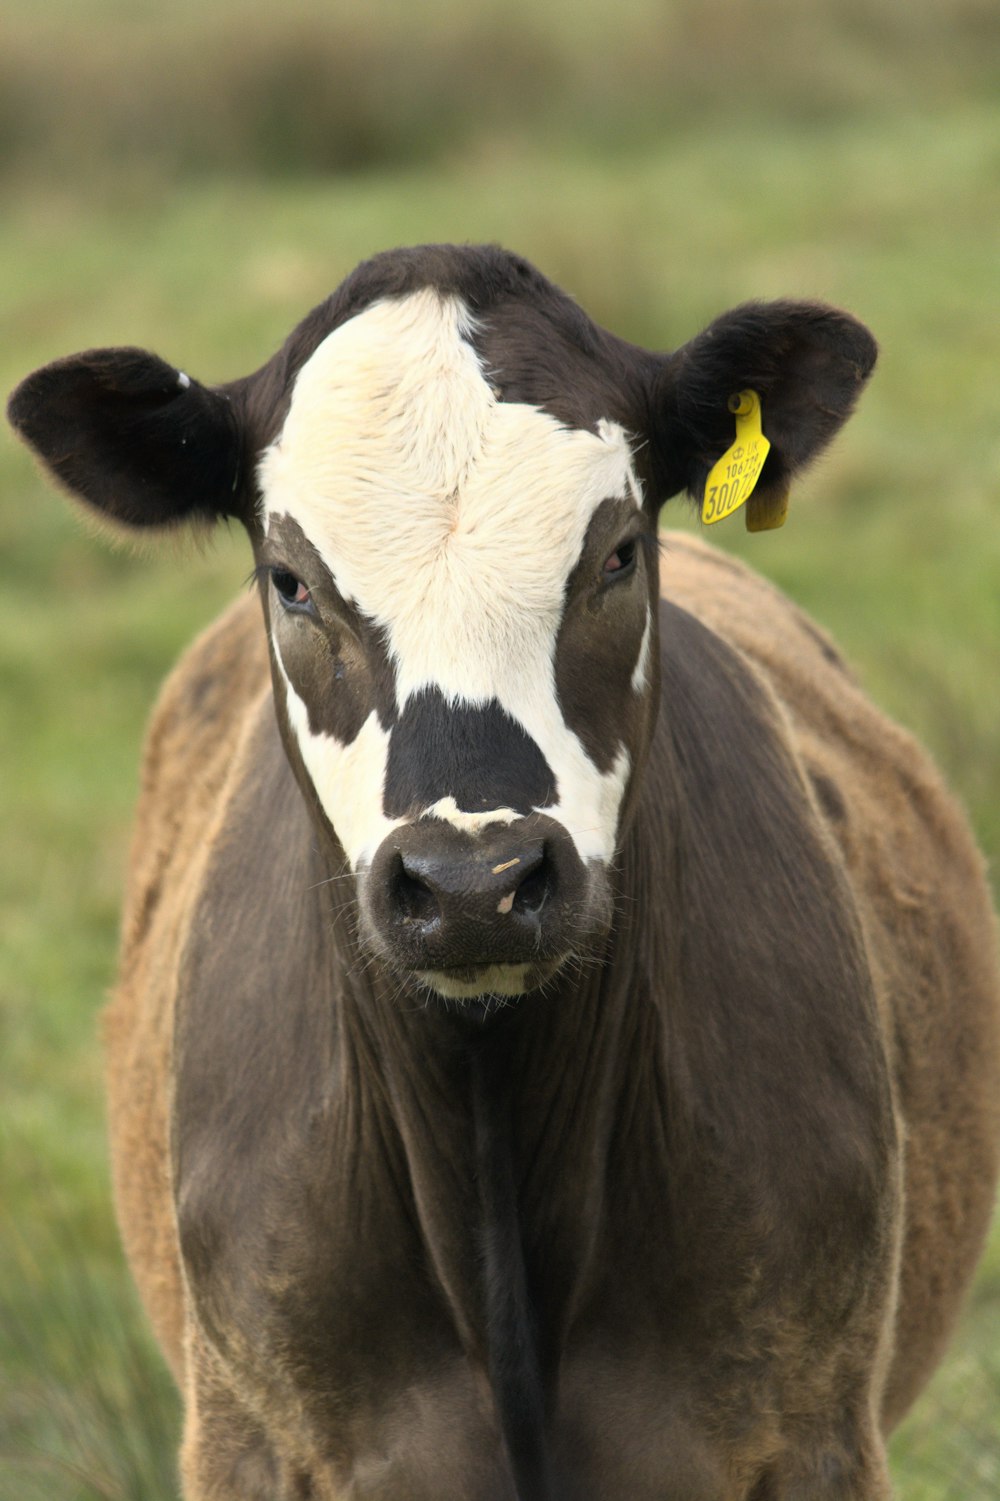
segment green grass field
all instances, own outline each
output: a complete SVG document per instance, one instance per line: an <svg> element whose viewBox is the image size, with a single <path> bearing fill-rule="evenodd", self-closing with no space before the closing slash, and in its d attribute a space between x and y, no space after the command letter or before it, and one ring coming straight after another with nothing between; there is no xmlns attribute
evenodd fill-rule
<svg viewBox="0 0 1000 1501"><path fill-rule="evenodd" d="M363 256L390 245L434 239L499 240L526 254L615 332L658 348L680 343L720 310L747 297L815 296L846 305L873 326L884 352L871 389L835 448L796 490L785 530L748 538L737 516L712 538L753 561L833 631L879 701L929 743L965 802L995 873L1000 867L1000 399L1000 111L996 81L1000 20L986 4L914 6L905 31L875 4L855 0L840 31L821 8L766 5L757 14L793 27L803 66L789 81L753 27L718 6L677 6L672 48L644 0L612 36L594 9L514 7L522 31L504 32L501 65L531 83L529 105L508 130L498 80L477 114L476 79L442 80L425 55L404 99L390 87L410 30L387 40L395 6L383 18L386 65L373 79L386 98L381 140L350 153L354 115L324 118L324 150L304 138L308 116L273 105L292 135L279 150L266 118L237 118L241 94L224 69L225 147L199 155L176 121L154 148L142 88L156 34L119 22L133 81L131 146L115 135L129 118L123 80L102 73L123 7L101 6L106 28L91 37L80 6L60 0L43 29L19 0L9 17L21 91L64 68L64 88L21 111L0 105L0 146L8 166L0 231L0 382L5 390L36 364L90 344L142 343L210 382L246 372ZM210 550L115 551L88 533L6 433L0 435L0 775L5 857L0 867L0 1501L164 1501L175 1494L176 1399L147 1334L118 1251L105 1164L97 1013L113 976L117 915L143 723L160 679L185 642L241 587L251 561L240 536L222 535ZM1000 1225L949 1357L893 1444L894 1473L905 1501L994 1501L1000 1493ZM195 7L180 3L161 41L176 62ZM92 118L77 109L85 81L107 76L109 105ZM444 25L453 64L485 34ZM192 72L173 100L183 114L205 99ZM303 5L296 25L313 38L317 8ZM61 15L68 30L54 60L52 27ZM664 522L694 526L675 501ZM450 0L437 0L438 20L458 16ZM379 31L357 42L378 59Z"/></svg>

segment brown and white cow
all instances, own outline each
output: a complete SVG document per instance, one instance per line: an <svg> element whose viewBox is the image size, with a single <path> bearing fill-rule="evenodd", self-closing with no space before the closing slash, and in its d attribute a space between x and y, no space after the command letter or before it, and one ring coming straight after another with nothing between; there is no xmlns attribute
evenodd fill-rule
<svg viewBox="0 0 1000 1501"><path fill-rule="evenodd" d="M652 354L611 337L524 261L496 249L428 247L380 256L359 268L256 375L213 389L138 349L92 351L36 371L11 398L10 417L64 485L109 518L134 528L238 517L252 540L263 611L239 602L194 647L168 682L150 730L125 921L121 981L107 1021L115 1180L123 1234L149 1313L186 1399L185 1495L211 1501L873 1501L891 1494L883 1441L937 1361L983 1240L993 1199L1000 1132L1000 1013L994 920L967 826L921 751L868 703L828 640L765 582L693 540L656 541L660 503L683 488L696 495L734 433L728 398L753 388L772 444L758 493L773 498L841 426L876 358L871 335L843 312L782 302L736 308L674 354Z"/></svg>

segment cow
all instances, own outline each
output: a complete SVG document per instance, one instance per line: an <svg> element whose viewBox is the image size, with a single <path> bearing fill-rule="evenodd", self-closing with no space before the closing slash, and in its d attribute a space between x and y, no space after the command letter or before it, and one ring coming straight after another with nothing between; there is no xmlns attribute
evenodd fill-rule
<svg viewBox="0 0 1000 1501"><path fill-rule="evenodd" d="M121 1234L150 1319L186 1401L181 1471L188 1501L878 1501L892 1495L884 1441L938 1362L988 1229L1000 1143L1000 995L995 924L981 861L962 815L921 749L872 706L829 638L763 579L689 534L658 536L660 505L683 490L698 498L733 437L742 392L754 394L770 446L748 505L773 518L791 483L848 417L877 356L872 335L849 314L813 302L752 303L727 312L676 352L654 354L607 333L525 260L494 247L428 246L380 254L357 268L254 375L213 387L134 347L89 351L36 370L11 397L10 419L64 487L111 524L139 531L239 520L253 548L258 601L245 596L196 642L167 681L148 734L124 918L120 980L105 1019L113 1167Z"/></svg>

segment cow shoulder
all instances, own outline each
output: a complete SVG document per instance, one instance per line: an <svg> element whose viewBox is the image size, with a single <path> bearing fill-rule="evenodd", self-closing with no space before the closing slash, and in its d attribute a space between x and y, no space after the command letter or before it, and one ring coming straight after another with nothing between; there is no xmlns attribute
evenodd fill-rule
<svg viewBox="0 0 1000 1501"><path fill-rule="evenodd" d="M842 859L864 941L896 1107L904 1122L905 1169L909 1202L921 1208L907 1219L897 1320L899 1350L884 1403L892 1420L905 1410L940 1354L941 1332L951 1317L926 1326L926 1286L934 1281L941 1309L958 1307L973 1256L987 1231L997 1164L1000 1111L1000 1021L997 931L980 856L963 813L923 748L872 704L825 634L769 584L736 561L689 537L671 537L666 550L663 579L665 592L730 644L780 705L789 745L804 770L815 810ZM975 1057L990 1062L974 1078L964 1060ZM961 1096L963 1111L943 1107L944 1099Z"/></svg>
<svg viewBox="0 0 1000 1501"><path fill-rule="evenodd" d="M791 744L805 772L815 805L842 852L875 966L910 965L913 937L900 943L900 918L926 934L946 918L969 930L957 947L992 954L993 926L983 877L983 865L964 815L923 747L872 703L826 633L774 587L744 565L693 538L670 537L663 573L663 587L670 598L688 609L741 653L780 703ZM954 936L941 940L949 948L956 942Z"/></svg>
<svg viewBox="0 0 1000 1501"><path fill-rule="evenodd" d="M661 602L662 707L651 778L652 796L668 803L657 899L672 930L668 943L674 973L666 1019L676 1071L677 1109L689 1122L692 1158L708 1169L698 1177L718 1197L707 1222L731 1226L728 1243L743 1260L702 1241L697 1226L690 1227L700 1259L725 1261L715 1285L762 1257L790 1271L818 1253L827 1277L844 1282L828 1305L843 1317L859 1258L871 1262L873 1300L886 1293L877 1278L894 1213L892 1180L896 1141L887 1053L858 905L844 860L821 815L784 708L763 674L702 611L697 586L674 590L669 550L665 568L671 598ZM796 1151L787 1152L788 1121L796 1121ZM837 1240L845 1223L852 1227L851 1245Z"/></svg>
<svg viewBox="0 0 1000 1501"><path fill-rule="evenodd" d="M164 684L148 728L126 893L119 981L104 1018L113 1174L120 1227L146 1309L178 1380L182 1380L184 1309L175 1217L166 1165L169 1159L169 1101L177 975L174 955L201 888L200 873L239 740L255 707L270 710L270 683L258 601L246 597L230 609L191 646Z"/></svg>

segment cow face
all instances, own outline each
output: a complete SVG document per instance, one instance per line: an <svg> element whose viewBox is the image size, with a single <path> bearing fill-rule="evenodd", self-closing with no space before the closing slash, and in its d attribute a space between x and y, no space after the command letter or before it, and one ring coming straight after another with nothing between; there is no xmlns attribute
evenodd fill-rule
<svg viewBox="0 0 1000 1501"><path fill-rule="evenodd" d="M290 746L358 883L363 934L378 953L448 996L528 990L603 931L609 916L608 872L615 853L626 790L649 742L654 686L655 541L625 429L610 418L571 428L537 405L506 399L475 345L475 323L462 298L428 288L373 304L328 334L298 372L281 432L260 459L260 562L278 700Z"/></svg>
<svg viewBox="0 0 1000 1501"><path fill-rule="evenodd" d="M523 993L599 942L610 918L612 870L652 732L657 686L655 519L660 502L682 488L699 497L707 472L734 437L729 397L748 386L759 393L770 450L757 492L777 494L842 424L876 358L872 336L848 315L810 303L751 304L724 315L677 353L656 356L608 335L524 261L494 248L436 246L389 253L363 265L295 330L280 352L254 376L213 390L140 349L95 350L37 370L11 397L10 419L63 482L90 507L133 529L231 515L244 522L255 549L271 651L276 705L288 752L335 864L357 883L363 941L389 964L447 996Z"/></svg>

